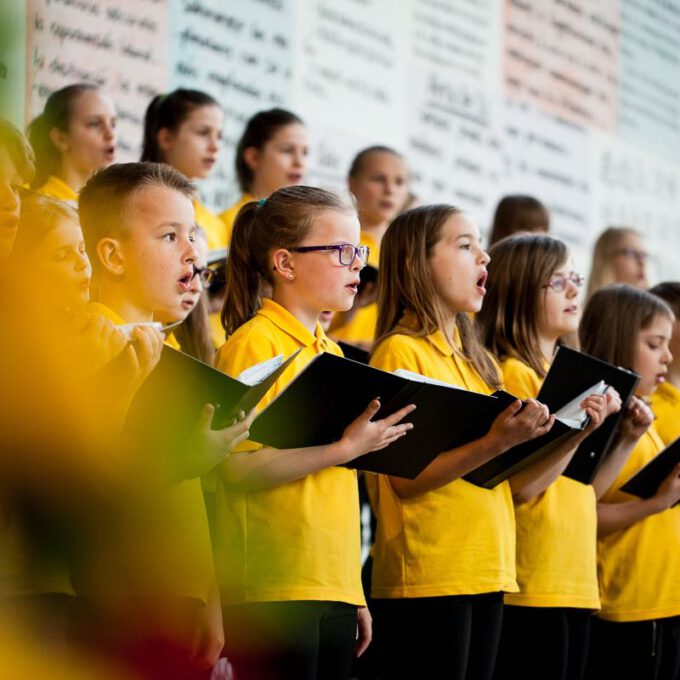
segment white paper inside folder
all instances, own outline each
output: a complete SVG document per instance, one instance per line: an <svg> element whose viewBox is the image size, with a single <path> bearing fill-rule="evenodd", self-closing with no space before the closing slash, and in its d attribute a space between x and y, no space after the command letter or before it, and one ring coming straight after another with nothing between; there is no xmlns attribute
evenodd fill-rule
<svg viewBox="0 0 680 680"><path fill-rule="evenodd" d="M248 368L237 376L237 380L246 385L251 386L258 384L264 380L280 366L284 360L284 355L281 354L269 359Z"/></svg>
<svg viewBox="0 0 680 680"><path fill-rule="evenodd" d="M425 376L421 374L404 369L397 369L393 371L394 375L414 381L424 383L442 386L454 389L465 389L456 385Z"/></svg>
<svg viewBox="0 0 680 680"><path fill-rule="evenodd" d="M581 402L588 397L592 395L602 395L607 391L608 385L602 380L586 390L555 413L557 419L564 424L572 428L582 429L587 418L585 410L580 407Z"/></svg>

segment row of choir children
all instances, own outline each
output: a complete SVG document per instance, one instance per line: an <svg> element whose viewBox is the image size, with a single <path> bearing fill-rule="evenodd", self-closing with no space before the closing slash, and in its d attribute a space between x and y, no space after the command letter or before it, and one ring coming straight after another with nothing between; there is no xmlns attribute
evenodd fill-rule
<svg viewBox="0 0 680 680"><path fill-rule="evenodd" d="M223 646L240 678L349 678L356 654L371 658L353 671L362 677L547 678L604 677L675 678L678 674L680 523L680 470L675 469L651 499L639 500L618 489L680 433L678 338L680 283L666 283L646 292L645 250L639 233L626 229L608 229L595 247L601 283L626 282L591 291L584 310L579 299L582 283L564 243L548 235L548 211L531 197L512 197L499 203L489 254L471 217L449 205L409 207L408 170L403 156L384 146L359 153L347 180L356 201L304 184L307 144L303 121L284 110L265 111L251 118L237 149L236 171L244 198L219 219L197 201L191 180L206 178L218 155L223 113L209 94L183 90L157 97L147 110L142 163L115 164L115 115L110 101L94 87L77 85L54 93L28 133L37 157L33 179L30 151L10 126L3 126L8 262L40 282L35 298L77 337L80 376L107 381L107 418L94 416L103 455L121 447L116 464L144 483L115 485L120 497L105 504L106 531L86 531L88 547L45 569L51 587L24 586L20 595L63 596L82 642L149 677L208 677ZM223 431L210 429L214 407L207 404L181 462L167 465L162 451L139 449L120 434L130 400L159 360L164 341L211 360L214 347L207 314L217 298L223 331L213 365L232 376L260 361L302 350L257 408L265 406L320 352L342 353L318 321L332 311L331 336L357 343L373 343L370 364L385 370L405 369L477 392L490 393L502 386L519 398L500 415L483 438L439 455L415 480L367 475L365 480L377 519L370 593L361 584L357 473L338 466L408 435L410 406L385 419L376 398L333 445L278 451L246 439L255 412L243 413ZM549 431L555 419L535 398L557 347L577 336L583 351L641 374L638 395L624 406L614 390L583 402L591 422L583 433L489 491L467 483L462 476L514 446ZM591 485L562 476L578 443L621 407L627 410L614 447ZM209 300L214 274L206 265L209 251L229 238L225 285ZM379 267L377 289L355 304L363 266ZM166 337L148 322L172 325L187 320ZM29 181L37 191L18 198L14 187Z"/></svg>

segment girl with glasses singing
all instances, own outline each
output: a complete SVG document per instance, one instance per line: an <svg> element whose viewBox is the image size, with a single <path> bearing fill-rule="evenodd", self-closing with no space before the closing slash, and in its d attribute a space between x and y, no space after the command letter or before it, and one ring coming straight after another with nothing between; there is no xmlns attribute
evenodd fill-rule
<svg viewBox="0 0 680 680"><path fill-rule="evenodd" d="M411 428L400 420L412 409L408 407L387 418L372 420L381 406L375 399L334 444L293 450L274 450L249 441L234 451L221 467L217 494L216 561L222 596L227 653L242 678L349 679L353 655L363 651L371 639L371 627L360 580L360 523L356 472L338 466L366 452L383 448ZM338 346L327 338L317 319L326 310L344 311L352 305L367 251L359 245L359 223L354 205L332 193L307 186L292 186L275 191L268 199L245 204L235 220L227 262L227 291L222 317L227 339L217 354L216 366L231 375L272 357L300 352L259 405L269 403L318 353L327 352L342 355Z"/></svg>
<svg viewBox="0 0 680 680"><path fill-rule="evenodd" d="M504 617L496 676L500 678L518 675L529 678L582 679L586 660L591 613L599 608L596 562L596 499L606 487L649 422L650 412L641 402L635 402L621 440L622 449L604 463L592 485L585 485L561 475L579 444L611 413L620 408L618 395L590 397L584 404L592 422L583 432L546 458L545 472L520 493L513 493L517 532L517 578L520 592L506 594ZM557 347L577 331L581 314L580 293L584 279L576 273L565 243L546 235L526 234L505 238L492 247L486 303L476 319L487 348L500 360L506 389L520 398L536 397Z"/></svg>

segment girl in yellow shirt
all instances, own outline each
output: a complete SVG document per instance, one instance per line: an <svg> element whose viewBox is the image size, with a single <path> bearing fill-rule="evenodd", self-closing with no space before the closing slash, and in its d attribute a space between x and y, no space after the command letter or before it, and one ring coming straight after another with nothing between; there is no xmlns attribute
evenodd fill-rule
<svg viewBox="0 0 680 680"><path fill-rule="evenodd" d="M370 640L370 621L361 587L358 495L355 472L338 466L368 451L379 449L406 433L411 425L398 423L411 409L407 408L384 420L370 421L380 407L375 399L361 416L348 425L341 440L330 445L279 451L246 441L222 466L217 501L216 560L223 601L227 653L243 677L318 678L349 678L355 644L361 653ZM301 350L290 367L278 380L260 405L268 403L318 352L342 353L325 335L317 319L324 310L346 310L352 303L368 253L359 246L359 224L354 207L334 194L310 187L289 187L275 191L269 199L244 205L235 223L227 263L227 293L222 319L228 339L218 352L216 366L232 376L260 361ZM260 300L265 284L272 295Z"/></svg>
<svg viewBox="0 0 680 680"><path fill-rule="evenodd" d="M672 337L669 346L673 359L669 365L665 381L659 385L651 398L651 405L656 417L655 427L664 444L668 445L680 436L680 281L660 283L650 289L651 293L662 299L669 305L675 316Z"/></svg>
<svg viewBox="0 0 680 680"><path fill-rule="evenodd" d="M223 121L224 116L220 104L210 95L199 90L179 89L169 93L156 95L147 108L144 125L144 138L141 161L164 162L174 167L191 180L198 180L207 178L217 162L221 148ZM209 250L225 248L228 240L224 226L218 218L198 200L193 199L196 223L206 234Z"/></svg>
<svg viewBox="0 0 680 680"><path fill-rule="evenodd" d="M587 678L618 677L667 679L676 678L680 662L680 579L680 508L674 504L680 499L680 465L676 467L651 499L640 499L622 492L620 487L659 453L663 446L653 424L641 438L620 472L608 487L598 506L598 570L601 610L593 622ZM611 363L634 370L641 376L637 395L648 398L664 380L671 358L669 347L674 316L666 304L646 291L620 284L605 287L594 293L586 306L579 330L580 341L584 351Z"/></svg>
<svg viewBox="0 0 680 680"><path fill-rule="evenodd" d="M308 135L303 121L292 112L278 108L257 112L249 119L236 147L235 158L235 173L242 195L236 203L219 215L225 225L229 239L238 211L249 201L265 199L278 189L303 184L308 166Z"/></svg>
<svg viewBox="0 0 680 680"><path fill-rule="evenodd" d="M48 97L43 112L32 121L28 128L28 137L35 154L35 175L30 187L54 198L77 205L78 193L93 173L115 162L117 119L113 102L93 85L82 83L68 86L54 92Z"/></svg>
<svg viewBox="0 0 680 680"><path fill-rule="evenodd" d="M515 591L515 536L511 486L507 481L488 491L459 478L512 446L546 432L554 422L544 406L530 399L521 412L519 399L500 415L484 437L463 447L441 453L414 481L380 475L372 588L378 652L385 678L419 677L490 678L493 671L502 614L502 592ZM402 213L390 224L381 246L377 341L370 364L386 370L405 369L477 392L490 393L501 385L496 364L477 340L468 314L479 312L485 292L487 255L482 248L478 228L468 217L450 205L420 207Z"/></svg>
<svg viewBox="0 0 680 680"><path fill-rule="evenodd" d="M621 407L617 394L591 397L584 404L592 420L583 433L569 440L555 464L520 493L513 494L517 532L517 578L520 592L506 594L503 627L496 674L498 678L515 676L582 679L586 662L591 611L599 608L596 562L596 489L603 491L596 478L593 487L561 476L577 447L608 415ZM524 234L504 238L491 248L487 294L484 305L476 319L484 344L501 362L505 389L523 399L537 396L558 343L577 330L580 317L579 292L584 279L575 272L565 243L543 234ZM635 432L625 438L628 454L642 432ZM635 417L651 416L643 404L637 403ZM604 464L599 476L611 478L612 471ZM650 424L646 419L642 431Z"/></svg>

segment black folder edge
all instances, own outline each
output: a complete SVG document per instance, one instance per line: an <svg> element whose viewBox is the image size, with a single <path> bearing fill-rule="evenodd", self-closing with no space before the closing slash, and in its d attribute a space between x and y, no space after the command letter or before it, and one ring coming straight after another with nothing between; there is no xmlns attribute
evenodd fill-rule
<svg viewBox="0 0 680 680"><path fill-rule="evenodd" d="M642 468L621 487L621 491L644 499L653 497L657 492L659 486L666 479L680 459L680 437L672 442L653 459Z"/></svg>
<svg viewBox="0 0 680 680"><path fill-rule="evenodd" d="M345 358L364 364L368 365L370 358L370 352L352 344L341 341L336 342L342 351Z"/></svg>
<svg viewBox="0 0 680 680"><path fill-rule="evenodd" d="M551 431L542 436L522 443L508 450L462 477L467 481L484 489L492 489L518 472L527 467L540 458L550 453L564 442L578 434L582 429L563 426L565 430L556 437L552 431L556 427L561 429L556 421ZM520 450L528 450L527 454L520 457L513 463L504 465L505 460L516 458ZM546 444L532 450L537 441L548 438ZM501 469L495 475L492 471L500 465Z"/></svg>

